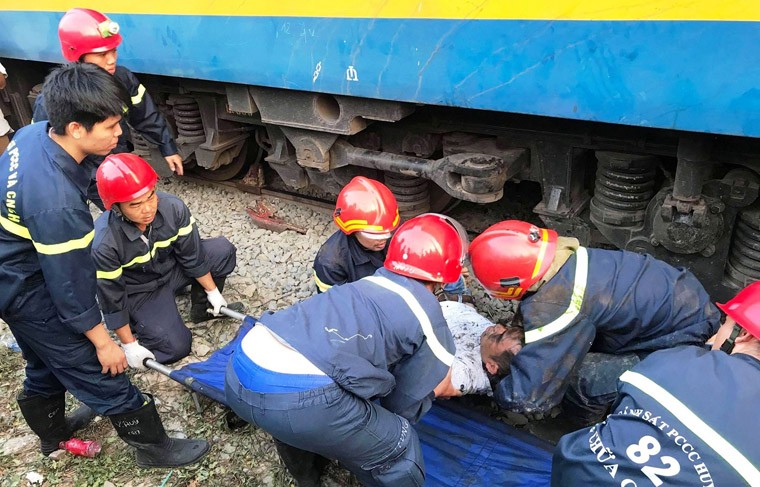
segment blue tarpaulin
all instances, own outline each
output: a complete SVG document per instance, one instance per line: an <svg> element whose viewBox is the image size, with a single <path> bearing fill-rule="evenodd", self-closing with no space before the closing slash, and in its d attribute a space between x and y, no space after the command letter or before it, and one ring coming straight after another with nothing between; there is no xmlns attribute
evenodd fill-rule
<svg viewBox="0 0 760 487"><path fill-rule="evenodd" d="M432 408L415 427L421 439L426 469L426 485L440 487L496 486L543 487L549 485L551 464L551 445L478 412L452 401L437 401ZM170 377L193 390L223 404L225 403L224 390L225 369L230 356L238 343L256 321L248 316L244 321L236 337L224 347L216 351L205 361L187 365L171 372Z"/></svg>

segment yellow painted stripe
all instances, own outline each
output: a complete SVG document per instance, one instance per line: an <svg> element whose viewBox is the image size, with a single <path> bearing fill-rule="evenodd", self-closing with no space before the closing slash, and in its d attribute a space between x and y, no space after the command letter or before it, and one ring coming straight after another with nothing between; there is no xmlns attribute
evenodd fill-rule
<svg viewBox="0 0 760 487"><path fill-rule="evenodd" d="M94 237L94 230L82 237L77 239L73 239L65 242L54 244L45 244L34 241L31 241L38 253L49 255L56 255L66 253L70 251L84 249L90 244ZM0 227L12 234L27 240L32 240L29 230L25 227L17 223L11 221L0 215Z"/></svg>
<svg viewBox="0 0 760 487"><path fill-rule="evenodd" d="M345 18L473 19L583 20L679 20L760 21L760 3L756 0L734 0L727 2L712 0L614 0L540 0L530 1L486 0L475 2L464 2L460 0L368 0L357 2L330 0L321 1L283 0L272 2L261 0L240 1L236 0L166 0L161 2L142 0L127 2L120 0L98 0L97 10L108 13L234 16L334 17ZM68 0L38 0L32 3L15 2L1 9L21 11L44 11L63 12L76 5ZM169 20L166 28L172 28Z"/></svg>
<svg viewBox="0 0 760 487"><path fill-rule="evenodd" d="M98 279L103 279L114 280L120 277L125 269L135 265L149 262L155 255L158 249L168 247L181 236L189 235L192 231L192 228L195 223L194 217L191 217L188 225L179 229L176 235L168 239L155 242L151 250L141 255L136 257L126 264L114 270L97 270L96 274Z"/></svg>
<svg viewBox="0 0 760 487"><path fill-rule="evenodd" d="M331 288L332 286L328 284L327 284L320 280L315 271L314 270L313 274L315 282L320 292L325 292Z"/></svg>
<svg viewBox="0 0 760 487"><path fill-rule="evenodd" d="M131 98L132 105L138 105L142 100L145 93L146 89L142 84L139 84L137 95L131 97Z"/></svg>

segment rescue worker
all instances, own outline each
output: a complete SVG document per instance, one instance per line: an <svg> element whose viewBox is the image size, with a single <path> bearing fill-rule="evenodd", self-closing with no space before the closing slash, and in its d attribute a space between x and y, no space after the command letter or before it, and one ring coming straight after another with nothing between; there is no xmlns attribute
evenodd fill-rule
<svg viewBox="0 0 760 487"><path fill-rule="evenodd" d="M170 169L178 175L183 175L183 162L165 119L144 87L130 70L117 64L117 49L122 41L119 24L98 11L82 8L73 8L66 12L59 23L58 34L63 55L67 61L92 63L104 69L114 76L129 94L128 110L127 115L121 120L122 132L117 145L111 153L131 152L133 148L128 138L129 130L128 125L149 142L158 146ZM102 156L92 156L87 158L87 164L92 170L92 183L88 193L92 202L103 209L97 191L94 179L97 166L102 160ZM36 97L33 113L33 121L48 120L45 96Z"/></svg>
<svg viewBox="0 0 760 487"><path fill-rule="evenodd" d="M272 434L277 441L278 452L300 487L319 485L319 456L335 459L355 474L365 486L420 486L424 480L424 467L417 434L412 426L429 410L438 387L450 373L454 350L452 338L433 291L443 283L456 281L460 274L467 238L456 222L439 215L425 214L404 222L390 241L386 262L373 275L329 290L274 314L264 314L243 340L228 364L225 389L227 402L240 417Z"/></svg>
<svg viewBox="0 0 760 487"><path fill-rule="evenodd" d="M631 370L624 373L618 381L618 400L611 415L603 422L563 437L555 450L552 471L552 485L557 487L618 485L717 486L760 485L760 449L757 445L760 426L754 419L760 399L760 304L760 282L754 282L725 304L717 304L727 314L711 350L694 346L678 347L653 353Z"/></svg>
<svg viewBox="0 0 760 487"><path fill-rule="evenodd" d="M657 350L682 345L701 345L716 332L719 325L719 312L698 280L689 271L673 267L650 256L619 250L585 249L574 238L559 237L555 231L538 227L524 221L508 220L491 226L475 239L470 247L470 257L475 277L493 298L521 300L515 324L522 324L523 330L508 329L500 325L486 331L481 339L481 353L489 373L505 375L495 390L495 398L501 407L532 419L542 419L561 403L566 417L576 421L571 429L594 423L606 413L616 396L616 379L646 355Z"/></svg>
<svg viewBox="0 0 760 487"><path fill-rule="evenodd" d="M396 199L390 190L380 182L361 176L357 176L344 186L337 198L333 219L339 229L321 246L314 261L314 278L318 293L324 292L333 286L349 283L374 274L376 270L382 267L386 256L386 244L400 221Z"/></svg>
<svg viewBox="0 0 760 487"><path fill-rule="evenodd" d="M397 202L392 192L383 184L378 181L358 175L344 186L337 197L333 219L339 229L320 247L314 262L314 278L318 293L325 292L333 286L352 282L371 275L382 266L386 257L386 244L399 223L400 219ZM464 281L461 277L456 283L448 284L438 292L440 297L472 303L472 297L468 295Z"/></svg>
<svg viewBox="0 0 760 487"><path fill-rule="evenodd" d="M97 187L106 210L96 221L92 254L97 271L98 297L108 329L116 329L124 327L137 335L142 345L153 353L160 363L176 362L191 352L192 334L180 316L175 299L176 293L191 283L191 301L190 320L196 323L218 316L221 306L243 311L240 302L229 305L222 295L226 278L236 267L236 248L224 237L201 239L195 221L186 205L177 197L156 190L158 176L151 166L136 154L109 154L97 170ZM144 357L138 353L130 366L141 368Z"/></svg>
<svg viewBox="0 0 760 487"><path fill-rule="evenodd" d="M166 435L152 397L133 386L124 372L127 366L125 354L111 338L102 323L96 296L96 274L90 251L94 230L86 199L89 173L79 165L87 154L105 155L114 147L121 132L120 121L126 95L116 81L98 66L75 63L54 70L44 82L43 93L48 101L49 121L36 123L19 130L5 153L0 156L0 184L6 191L0 206L0 317L7 323L26 359L26 378L18 398L19 407L30 428L41 438L41 452L46 455L56 450L60 441L69 439L76 426L64 416L64 395L66 391L101 415L108 416L120 437L136 449L136 464L146 467L171 467L195 463L208 451L209 446L204 440L174 439ZM127 328L113 330L120 339Z"/></svg>

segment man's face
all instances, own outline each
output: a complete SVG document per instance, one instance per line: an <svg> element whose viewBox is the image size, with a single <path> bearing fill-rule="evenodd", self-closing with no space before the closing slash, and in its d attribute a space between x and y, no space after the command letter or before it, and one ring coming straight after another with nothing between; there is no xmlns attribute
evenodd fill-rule
<svg viewBox="0 0 760 487"><path fill-rule="evenodd" d="M735 324L734 319L727 315L725 321L721 326L714 337L714 340L712 346L712 350L719 350L721 346L725 341L730 336L732 331Z"/></svg>
<svg viewBox="0 0 760 487"><path fill-rule="evenodd" d="M82 56L81 61L97 65L113 75L116 69L117 52L116 48L108 51L97 53L89 53Z"/></svg>
<svg viewBox="0 0 760 487"><path fill-rule="evenodd" d="M155 186L149 192L141 196L130 201L118 204L123 215L130 221L141 227L146 227L152 223L155 217L157 211L158 197L155 191Z"/></svg>
<svg viewBox="0 0 760 487"><path fill-rule="evenodd" d="M117 145L119 136L123 133L120 124L121 116L112 116L101 122L95 124L90 131L86 131L81 125L76 129L74 138L77 142L81 151L85 154L108 155Z"/></svg>
<svg viewBox="0 0 760 487"><path fill-rule="evenodd" d="M356 232L355 234L358 241L360 245L368 250L373 251L380 251L384 249L390 236L389 233L387 238L379 239L369 238L363 235L362 236L362 232Z"/></svg>
<svg viewBox="0 0 760 487"><path fill-rule="evenodd" d="M497 375L506 371L500 371L497 363L495 362L494 357L498 357L508 350L515 354L521 349L521 342L508 332L507 334L507 328L503 325L499 324L495 324L487 327L481 335L480 344L481 358L489 373L493 375Z"/></svg>

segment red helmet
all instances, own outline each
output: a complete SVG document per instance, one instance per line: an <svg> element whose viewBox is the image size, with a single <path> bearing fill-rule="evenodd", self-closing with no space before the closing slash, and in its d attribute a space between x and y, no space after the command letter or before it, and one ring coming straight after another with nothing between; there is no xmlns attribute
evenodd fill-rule
<svg viewBox="0 0 760 487"><path fill-rule="evenodd" d="M506 220L491 226L474 239L470 247L470 259L475 277L492 297L502 299L521 299L526 291L543 277L552 263L557 241L557 233L553 230L541 228L526 222L515 220Z"/></svg>
<svg viewBox="0 0 760 487"><path fill-rule="evenodd" d="M456 282L461 274L462 267L467 250L467 239L466 232L457 221L443 215L430 213L417 216L403 223L395 233L389 243L384 267L395 273L421 280L446 283Z"/></svg>
<svg viewBox="0 0 760 487"><path fill-rule="evenodd" d="M716 305L739 325L755 337L760 339L760 280L749 285L742 290L733 298L724 304L716 303Z"/></svg>
<svg viewBox="0 0 760 487"><path fill-rule="evenodd" d="M106 209L110 210L114 203L127 202L140 197L154 188L158 179L157 173L145 160L138 156L130 153L120 153L107 156L98 168L96 173L97 187Z"/></svg>
<svg viewBox="0 0 760 487"><path fill-rule="evenodd" d="M79 8L73 8L65 13L59 24L58 33L64 58L71 62L79 60L84 54L104 52L114 49L122 42L122 37L119 33L119 25L103 14L94 10Z"/></svg>
<svg viewBox="0 0 760 487"><path fill-rule="evenodd" d="M390 190L383 183L361 176L357 176L344 186L338 196L333 217L336 224L345 234L351 234L359 231L374 234L390 234L398 225L400 219L396 199Z"/></svg>

